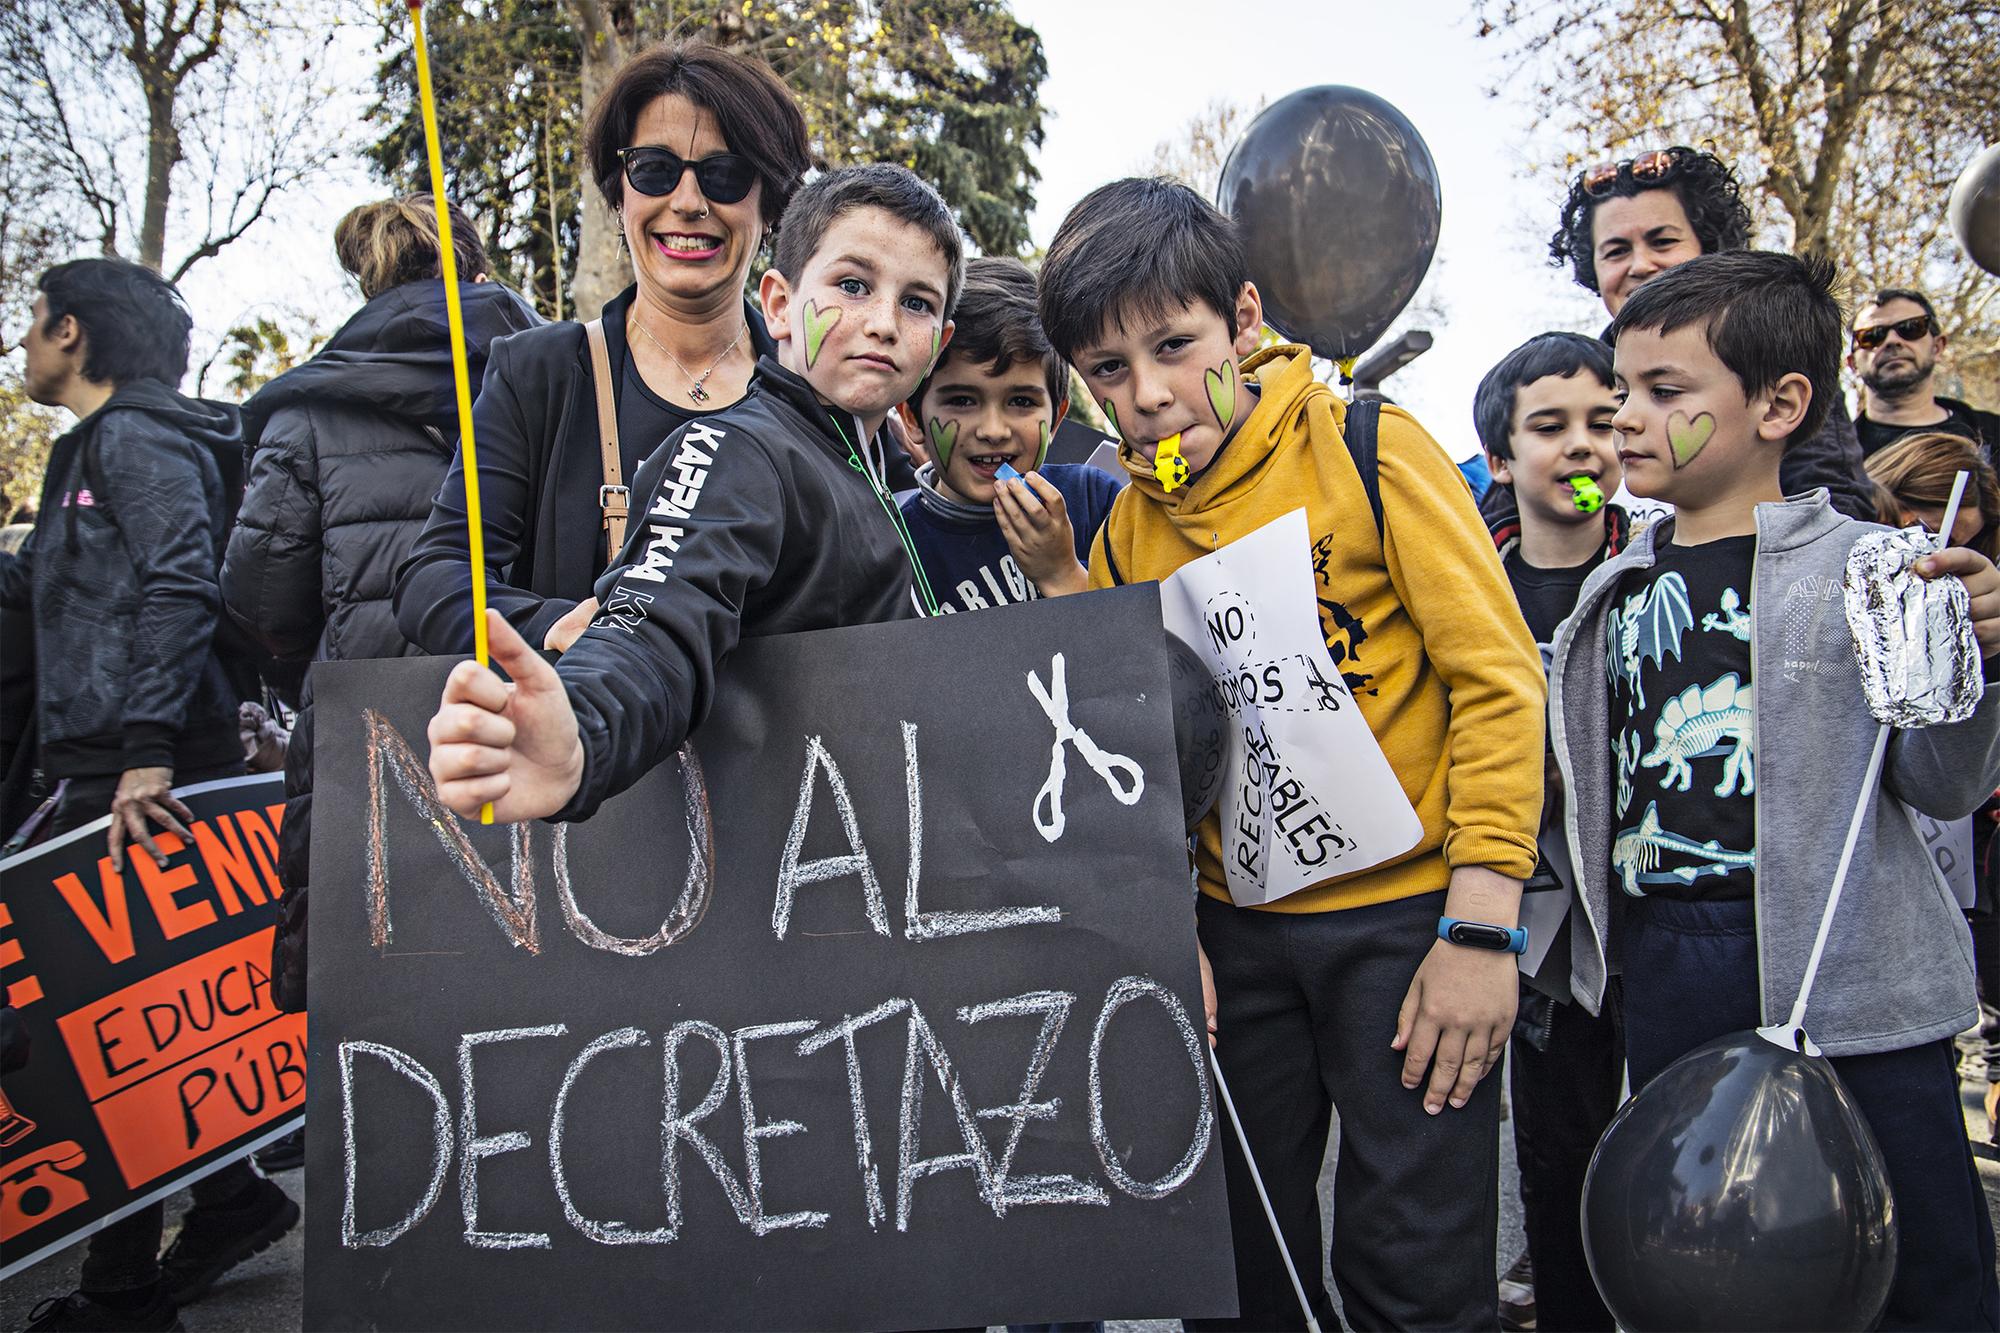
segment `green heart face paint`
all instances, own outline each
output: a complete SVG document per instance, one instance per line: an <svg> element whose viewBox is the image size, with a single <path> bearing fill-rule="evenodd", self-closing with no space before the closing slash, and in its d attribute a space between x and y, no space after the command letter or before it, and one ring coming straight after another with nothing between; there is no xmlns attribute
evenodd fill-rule
<svg viewBox="0 0 2000 1333"><path fill-rule="evenodd" d="M1100 405L1113 435L1122 440L1122 431L1116 418L1112 400L1106 399Z"/></svg>
<svg viewBox="0 0 2000 1333"><path fill-rule="evenodd" d="M1717 423L1711 413L1703 412L1690 420L1684 412L1676 410L1670 414L1667 424L1667 434L1676 469L1685 467L1701 452L1712 437Z"/></svg>
<svg viewBox="0 0 2000 1333"><path fill-rule="evenodd" d="M1204 381L1209 401L1223 432L1228 432L1236 414L1237 381L1237 368L1234 360L1226 360L1220 368L1204 370Z"/></svg>
<svg viewBox="0 0 2000 1333"><path fill-rule="evenodd" d="M960 424L956 420L948 422L932 417L927 423L926 431L930 449L940 475L945 470L954 447Z"/></svg>
<svg viewBox="0 0 2000 1333"><path fill-rule="evenodd" d="M1040 443L1034 466L1036 470L1041 468L1047 457L1051 442L1051 432L1047 421L1042 421L1039 425Z"/></svg>
<svg viewBox="0 0 2000 1333"><path fill-rule="evenodd" d="M941 325L933 330L932 348L926 374L933 373L936 369L941 355L943 335Z"/></svg>
<svg viewBox="0 0 2000 1333"><path fill-rule="evenodd" d="M838 308L822 311L814 301L807 300L803 307L803 319L806 367L809 371L815 364L826 336L839 322L844 310Z"/></svg>

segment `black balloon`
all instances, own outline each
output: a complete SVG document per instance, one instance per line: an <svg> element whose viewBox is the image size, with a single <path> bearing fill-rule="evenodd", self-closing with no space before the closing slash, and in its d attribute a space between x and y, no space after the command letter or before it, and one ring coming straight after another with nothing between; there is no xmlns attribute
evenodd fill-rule
<svg viewBox="0 0 2000 1333"><path fill-rule="evenodd" d="M1263 298L1265 321L1290 339L1307 343L1321 356L1337 360L1357 356L1374 344L1413 297L1430 265L1439 235L1441 197L1438 173L1426 144L1406 116L1384 99L1357 88L1328 85L1295 91L1260 113L1231 153L1223 170L1217 204L1237 221L1245 241L1250 276Z"/></svg>
<svg viewBox="0 0 2000 1333"><path fill-rule="evenodd" d="M1968 257L1988 273L2000 275L2000 144L1995 144L1974 157L1962 172L1948 198L1947 217L1951 228Z"/></svg>
<svg viewBox="0 0 2000 1333"><path fill-rule="evenodd" d="M1600 1140L1586 1178L1581 1216L1589 1267L1608 1308L1624 1329L1871 1329L1887 1299L1895 1268L1896 1226L1887 1177L1874 1137L1831 1064L1742 1032L1706 1044L1671 1065L1625 1105Z"/></svg>
<svg viewBox="0 0 2000 1333"><path fill-rule="evenodd" d="M1175 634L1166 633L1168 660L1180 780L1186 826L1191 831L1213 806L1222 788L1226 755L1227 718L1208 669L1200 656Z"/></svg>

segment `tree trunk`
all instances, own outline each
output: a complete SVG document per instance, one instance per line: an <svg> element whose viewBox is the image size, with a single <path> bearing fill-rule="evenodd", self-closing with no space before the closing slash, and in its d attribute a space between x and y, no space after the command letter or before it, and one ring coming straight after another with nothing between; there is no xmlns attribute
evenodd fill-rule
<svg viewBox="0 0 2000 1333"><path fill-rule="evenodd" d="M577 271L569 292L575 318L595 318L603 305L631 282L632 266L622 248L618 218L606 205L585 163L581 191L582 212ZM620 67L639 45L632 0L569 0L582 32L581 97L586 117Z"/></svg>
<svg viewBox="0 0 2000 1333"><path fill-rule="evenodd" d="M139 241L138 261L157 271L163 268L165 238L171 187L171 173L181 156L177 127L174 122L175 89L161 86L156 76L143 72L148 118L148 148L145 191Z"/></svg>

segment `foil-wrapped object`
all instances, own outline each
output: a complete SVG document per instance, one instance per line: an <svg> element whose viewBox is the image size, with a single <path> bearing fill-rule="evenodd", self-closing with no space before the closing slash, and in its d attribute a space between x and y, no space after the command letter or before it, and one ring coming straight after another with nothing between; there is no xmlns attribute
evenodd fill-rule
<svg viewBox="0 0 2000 1333"><path fill-rule="evenodd" d="M1848 559L1844 592L1845 612L1852 635L1865 696L1872 715L1881 723L1906 728L1962 721L1973 714L1984 692L1981 656L1972 625L1968 593L1958 578L1921 579L1912 569L1915 561L1936 551L1934 536L1915 527L1898 531L1869 533L1856 542Z"/></svg>

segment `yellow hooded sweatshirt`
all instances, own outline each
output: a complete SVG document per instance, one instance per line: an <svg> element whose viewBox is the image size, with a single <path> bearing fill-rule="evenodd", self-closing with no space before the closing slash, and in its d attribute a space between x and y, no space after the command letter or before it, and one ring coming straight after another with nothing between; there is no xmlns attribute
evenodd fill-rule
<svg viewBox="0 0 2000 1333"><path fill-rule="evenodd" d="M1445 888L1454 866L1484 866L1517 880L1532 874L1543 793L1545 681L1539 658L1488 532L1455 465L1412 417L1385 403L1378 433L1382 536L1342 434L1346 404L1313 377L1308 349L1281 344L1261 351L1241 364L1260 391L1255 407L1206 470L1186 487L1166 494L1138 453L1121 445L1121 459L1132 475L1091 547L1091 587L1164 578L1182 566L1303 506L1307 512L1321 625L1331 652L1423 826L1422 840L1401 858L1304 889L1264 906L1291 914L1336 910L1396 900ZM1219 815L1211 812L1199 829L1197 867L1202 893L1229 902L1222 862Z"/></svg>

